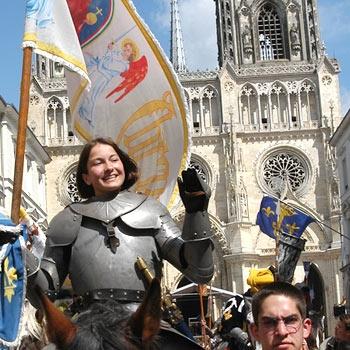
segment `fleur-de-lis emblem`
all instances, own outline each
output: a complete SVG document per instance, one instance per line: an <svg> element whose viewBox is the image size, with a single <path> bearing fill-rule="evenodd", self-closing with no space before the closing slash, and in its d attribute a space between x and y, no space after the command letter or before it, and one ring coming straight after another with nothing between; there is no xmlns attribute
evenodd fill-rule
<svg viewBox="0 0 350 350"><path fill-rule="evenodd" d="M275 215L275 212L270 208L272 207L268 207L266 208L262 208L263 211L268 218L270 215L273 215L271 216Z"/></svg>
<svg viewBox="0 0 350 350"><path fill-rule="evenodd" d="M13 282L17 281L17 271L13 266L9 268L9 260L7 257L4 261L4 294L7 299L11 303L12 298L15 294L15 292L16 284Z"/></svg>
<svg viewBox="0 0 350 350"><path fill-rule="evenodd" d="M300 226L299 228L295 222L292 224L287 224L286 226L288 230L288 232L290 235L294 235L296 231L300 229Z"/></svg>

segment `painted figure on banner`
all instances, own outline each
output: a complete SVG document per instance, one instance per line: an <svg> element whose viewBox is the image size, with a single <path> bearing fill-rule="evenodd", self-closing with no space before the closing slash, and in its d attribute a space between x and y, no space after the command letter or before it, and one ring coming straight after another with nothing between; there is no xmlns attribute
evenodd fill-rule
<svg viewBox="0 0 350 350"><path fill-rule="evenodd" d="M53 22L52 9L52 2L51 2L47 0L30 0L26 2L26 15L27 19L28 19L32 18L36 20L36 25L41 28L45 28L46 27Z"/></svg>
<svg viewBox="0 0 350 350"><path fill-rule="evenodd" d="M90 78L92 82L92 86L90 92L86 94L79 109L79 113L82 119L84 119L92 126L94 126L94 120L95 108L101 95L106 95L109 84L112 83L117 86L107 97L111 94L123 90L123 94L117 99L119 100L134 88L137 84L143 80L147 72L147 58L144 56L135 63L133 58L138 56L139 51L135 42L130 39L124 39L119 48L117 41L112 41L107 45L107 49L102 57L93 56L85 52L85 58Z"/></svg>
<svg viewBox="0 0 350 350"><path fill-rule="evenodd" d="M137 46L134 41L129 39L125 39L122 44L123 52L124 57L129 61L129 67L126 71L121 73L120 76L124 79L118 86L108 93L107 98L111 97L113 95L118 92L123 92L114 102L118 102L137 86L144 79L147 74L148 68L148 63L146 58L144 55L139 59L139 51Z"/></svg>

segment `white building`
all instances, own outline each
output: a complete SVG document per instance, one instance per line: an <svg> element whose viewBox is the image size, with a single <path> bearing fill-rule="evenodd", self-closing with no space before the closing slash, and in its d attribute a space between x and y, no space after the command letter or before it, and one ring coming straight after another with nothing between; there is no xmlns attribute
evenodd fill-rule
<svg viewBox="0 0 350 350"><path fill-rule="evenodd" d="M341 269L343 276L344 295L347 301L347 304L350 308L350 110L349 110L329 142L336 150L336 154L337 170L339 178L339 187L342 217L342 221L341 224L343 237L342 238L342 265Z"/></svg>
<svg viewBox="0 0 350 350"><path fill-rule="evenodd" d="M27 134L25 152L21 206L25 208L28 213L43 229L47 228L46 187L46 178L45 167L51 160L49 156L30 128L27 128ZM0 207L7 215L11 215L11 210L15 161L15 156L18 120L18 113L14 106L7 104L0 96Z"/></svg>

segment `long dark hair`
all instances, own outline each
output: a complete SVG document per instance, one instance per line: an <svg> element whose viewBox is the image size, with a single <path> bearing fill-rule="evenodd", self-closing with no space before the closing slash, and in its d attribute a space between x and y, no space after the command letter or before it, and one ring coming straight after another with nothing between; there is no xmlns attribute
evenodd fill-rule
<svg viewBox="0 0 350 350"><path fill-rule="evenodd" d="M134 160L128 156L128 154L121 150L119 147L112 139L99 137L92 140L85 145L80 155L78 164L77 169L76 180L77 188L79 193L82 198L88 198L93 197L95 193L92 185L87 185L83 179L83 174L88 174L87 165L91 150L95 145L99 144L103 144L111 146L117 153L119 157L123 164L125 173L125 179L121 189L122 190L128 189L135 184L139 177L139 173L138 168Z"/></svg>

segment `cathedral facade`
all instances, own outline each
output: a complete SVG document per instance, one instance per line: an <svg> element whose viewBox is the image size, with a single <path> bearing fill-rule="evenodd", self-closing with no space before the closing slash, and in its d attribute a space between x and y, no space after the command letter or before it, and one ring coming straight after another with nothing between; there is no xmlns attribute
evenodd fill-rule
<svg viewBox="0 0 350 350"><path fill-rule="evenodd" d="M251 267L266 267L275 263L275 241L261 232L256 224L256 217L264 194L276 195L287 180L294 197L288 199L291 203L316 218L315 222L309 225L303 235L307 242L296 269L294 282L307 283L312 293L313 308L320 318L326 315L329 333L334 329L333 304L338 303L342 296L340 245L340 216L338 184L334 171L334 157L328 141L341 119L339 84L338 75L340 70L336 60L328 58L321 42L316 0L215 0L217 28L219 69L214 71L196 72L179 71L179 78L184 88L192 121L192 148L191 165L195 167L212 189L209 211L214 237L216 270L211 286L241 293L247 289L246 281ZM52 159L46 166L47 188L47 211L49 219L70 202L78 199L75 184L75 171L79 154L82 146L70 130L70 112L63 67L38 55L33 66L29 119L29 125ZM164 283L173 291L184 283L180 273L167 265L165 269ZM175 208L173 214L181 224L184 208Z"/></svg>

